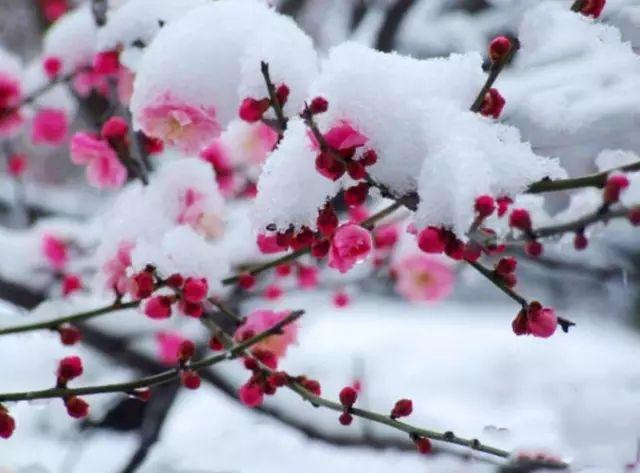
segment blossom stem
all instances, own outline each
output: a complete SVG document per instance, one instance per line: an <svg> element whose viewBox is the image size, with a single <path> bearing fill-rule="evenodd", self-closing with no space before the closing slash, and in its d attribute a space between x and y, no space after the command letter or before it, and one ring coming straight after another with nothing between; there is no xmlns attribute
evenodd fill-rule
<svg viewBox="0 0 640 473"><path fill-rule="evenodd" d="M511 38L511 45L509 51L498 61L492 63L486 81L476 97L470 109L473 112L479 112L482 106L486 94L493 85L506 64L509 62L519 47L519 43L517 38Z"/></svg>
<svg viewBox="0 0 640 473"><path fill-rule="evenodd" d="M543 238L563 234L569 232L576 232L584 230L589 225L599 222L607 222L612 219L627 217L629 214L629 209L623 207L615 210L607 209L603 211L597 211L575 220L560 224L547 226L532 230L531 233L535 238Z"/></svg>
<svg viewBox="0 0 640 473"><path fill-rule="evenodd" d="M478 439L467 439L457 436L452 432L439 432L418 427L393 419L389 416L368 410L352 407L347 410L350 414L376 423L385 425L408 434L412 439L416 437L426 437L435 440L467 447L485 453L503 458L509 457L511 452L482 444ZM288 376L288 381L285 386L303 399L308 401L315 407L323 407L340 413L345 412L345 407L337 402L314 394L305 389L293 376ZM222 337L222 343L228 346L233 343L233 339L218 327L216 332ZM254 358L265 375L275 374L273 370ZM248 351L245 356L252 356Z"/></svg>
<svg viewBox="0 0 640 473"><path fill-rule="evenodd" d="M179 377L180 369L174 368L163 372L128 382L73 388L54 388L36 391L32 391L0 394L0 402L57 398L64 398L76 395L85 395L122 392L127 393L135 389L167 383L175 380ZM301 317L304 311L294 311L272 327L240 343L236 344L219 354L210 356L188 364L186 368L196 371L229 360L237 358L245 353L246 349L270 336L281 332L284 327Z"/></svg>
<svg viewBox="0 0 640 473"><path fill-rule="evenodd" d="M264 78L268 91L270 102L277 119L279 130L279 134L282 136L287 127L287 119L284 114L283 109L283 104L281 104L277 96L276 89L271 79L269 69L269 64L263 61L261 63L261 72Z"/></svg>
<svg viewBox="0 0 640 473"><path fill-rule="evenodd" d="M609 175L613 172L623 172L640 171L640 160L632 163L593 174L576 178L551 180L552 179L544 179L530 185L527 190L528 193L539 193L561 191L588 187L603 188Z"/></svg>
<svg viewBox="0 0 640 473"><path fill-rule="evenodd" d="M100 308L84 312L80 312L72 315L46 321L10 327L0 329L0 336L5 335L25 332L45 329L54 330L61 325L69 323L75 323L87 320L108 313L137 307L141 301L132 301L125 303L117 302Z"/></svg>
<svg viewBox="0 0 640 473"><path fill-rule="evenodd" d="M282 264L295 260L301 256L310 252L310 247L305 247L270 261L257 265L250 269L244 272L254 276ZM368 229L372 229L377 222L388 216L404 205L403 203L396 199L392 204L371 216L359 224L361 226ZM236 275L222 280L222 285L228 285L237 283L241 275Z"/></svg>

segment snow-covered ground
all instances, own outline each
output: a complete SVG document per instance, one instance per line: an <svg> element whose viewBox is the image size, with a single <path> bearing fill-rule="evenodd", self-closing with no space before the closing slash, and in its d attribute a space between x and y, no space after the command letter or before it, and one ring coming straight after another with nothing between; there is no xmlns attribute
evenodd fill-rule
<svg viewBox="0 0 640 473"><path fill-rule="evenodd" d="M640 337L612 320L604 321L600 314L569 313L579 324L568 336L560 334L547 340L515 337L509 328L515 307L459 305L455 303L419 307L392 300L357 300L346 309L334 309L326 304L327 295L289 297L283 305L309 308L302 321L299 345L291 349L282 366L291 373L304 373L321 381L324 395L335 399L340 388L358 378L364 385L359 406L386 413L400 396L415 400L410 423L437 430L447 430L510 450L545 451L572 461L578 471L620 471L634 459L640 432ZM183 392L171 410L161 438L140 472L259 472L382 471L413 472L494 471L492 464L442 454L427 459L411 452L338 447L311 440L263 414L255 413L207 386L195 392ZM118 472L137 446L137 436L130 434L78 432L59 401L12 406L19 427L11 440L0 443L0 471L64 472ZM51 334L5 337L0 345L2 391L37 386L51 376L57 356L81 349L62 349ZM338 425L336 413L311 407L289 392L281 391L267 402L326 432L359 435L366 431L381 436L397 435L383 426L373 426L358 419L348 428ZM102 358L83 352L87 368L86 383L126 380L135 374L119 369L104 369ZM248 375L237 361L219 370L239 385ZM96 418L113 398L89 398ZM120 317L143 317L134 313L107 316L107 325ZM23 355L38 352L38 358ZM5 316L2 324L14 318Z"/></svg>

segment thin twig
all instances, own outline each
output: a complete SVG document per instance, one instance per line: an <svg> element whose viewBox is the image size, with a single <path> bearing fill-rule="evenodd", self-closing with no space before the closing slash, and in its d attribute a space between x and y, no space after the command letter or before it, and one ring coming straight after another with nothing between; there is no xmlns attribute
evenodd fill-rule
<svg viewBox="0 0 640 473"><path fill-rule="evenodd" d="M277 266L294 260L310 252L310 247L305 247L275 259L255 266L243 272L243 274L257 275L261 273ZM404 205L400 201L395 201L390 205L360 223L360 226L370 229L378 222L391 214ZM236 275L222 280L222 285L228 285L237 283L241 275Z"/></svg>
<svg viewBox="0 0 640 473"><path fill-rule="evenodd" d="M280 130L280 135L283 134L287 127L287 119L284 115L283 108L283 104L281 104L277 96L276 88L271 79L269 69L269 64L263 61L261 63L261 72L264 78L268 91L271 104L277 119Z"/></svg>
<svg viewBox="0 0 640 473"><path fill-rule="evenodd" d="M180 368L174 368L164 372L127 382L74 388L54 388L36 391L32 391L0 394L0 402L57 398L63 398L72 396L122 392L127 393L139 388L148 387L173 381L179 377ZM185 368L196 371L228 360L234 359L244 354L246 349L270 336L281 332L284 327L298 319L304 311L295 311L270 328L242 342L219 354L210 356L188 364Z"/></svg>
<svg viewBox="0 0 640 473"><path fill-rule="evenodd" d="M575 178L553 180L549 179L544 179L530 185L527 190L527 193L539 193L561 191L588 187L603 188L609 175L614 172L625 172L640 171L640 161L589 175Z"/></svg>

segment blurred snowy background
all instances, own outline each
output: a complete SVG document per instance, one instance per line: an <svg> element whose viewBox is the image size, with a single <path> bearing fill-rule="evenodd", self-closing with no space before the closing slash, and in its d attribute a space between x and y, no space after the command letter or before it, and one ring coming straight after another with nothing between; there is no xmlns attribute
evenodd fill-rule
<svg viewBox="0 0 640 473"><path fill-rule="evenodd" d="M550 247L538 261L521 260L520 290L549 304L578 325L567 335L559 333L549 340L515 337L509 325L518 308L477 275L457 267L453 295L436 303L414 305L397 295L389 279L378 277L370 266L347 278L327 278L318 291L291 290L276 302L244 301L242 313L253 307L304 308L299 344L291 349L282 367L320 379L325 394L334 399L341 387L358 379L363 385L362 406L384 412L401 396L414 399L413 424L448 431L506 449L550 453L572 462L575 472L633 472L639 460L640 415L640 237L626 223L607 227L585 252L576 253L569 239ZM485 472L501 470L493 459L462 449L437 444L433 457L415 455L405 436L357 419L350 429L339 425L335 413L314 408L290 393L280 392L255 411L238 403L235 392L247 375L236 363L207 372L202 390L186 392L176 386L162 387L147 406L119 395L93 396L90 420L80 424L67 416L61 401L21 403L11 409L20 427L9 442L0 442L0 473L107 473L132 471L166 473L380 471ZM534 62L516 59L500 77L499 88L508 99L502 121L517 126L536 152L558 157L572 175L598 171L597 158L615 164L640 153L640 0L609 0L600 22L610 27L583 41L574 39L586 33L550 20L519 33L542 50ZM114 197L88 188L63 148L37 149L24 140L32 163L22 185L3 173L0 178L0 327L26 320L45 320L110 302L93 294L76 295L72 301L45 298L61 294L55 276L39 267L38 240L52 228L75 237L91 250L101 230L95 220ZM321 53L348 39L376 48L424 58L470 51L483 52L495 34L517 34L525 13L541 3L537 0L285 0L270 3L294 19L312 37ZM82 382L92 384L112 382L158 371L158 332L178 333L206 343L199 327L176 319L151 326L137 311L125 311L86 323L82 346L62 347L54 334L40 333L0 338L0 392L45 388L58 359L68 353L81 354L88 371ZM37 0L0 0L0 45L27 62L38 59L47 22ZM78 102L77 124L92 123L105 105L93 96ZM561 194L544 203L550 213L566 210L570 197ZM345 308L335 308L331 294L345 288L353 301ZM230 217L241 227L248 211L240 203ZM79 258L75 270L82 273L88 263ZM571 2L557 1L564 10Z"/></svg>

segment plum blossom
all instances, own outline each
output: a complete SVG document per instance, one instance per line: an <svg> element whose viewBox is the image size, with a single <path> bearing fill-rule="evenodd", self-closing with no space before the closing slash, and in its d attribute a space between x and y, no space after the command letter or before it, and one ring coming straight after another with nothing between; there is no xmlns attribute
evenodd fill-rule
<svg viewBox="0 0 640 473"><path fill-rule="evenodd" d="M331 268L338 269L341 273L345 273L350 269L358 262L363 260L367 257L371 250L373 243L371 235L369 231L358 225L352 224L344 224L337 229L332 239L331 244L328 263Z"/></svg>
<svg viewBox="0 0 640 473"><path fill-rule="evenodd" d="M454 276L450 267L437 259L423 254L412 254L404 257L397 262L393 269L396 276L396 284L395 288L398 293L412 302L431 301L436 301L446 297L450 294L453 288L454 280Z"/></svg>
<svg viewBox="0 0 640 473"><path fill-rule="evenodd" d="M206 109L202 107L197 107L175 100L167 93L153 104L146 107L140 115L140 124L143 131L149 136L160 139L169 144L177 147L187 153L196 153L209 143L220 134L221 127L216 117L215 108Z"/></svg>
<svg viewBox="0 0 640 473"><path fill-rule="evenodd" d="M178 333L170 331L159 331L155 337L157 345L157 354L160 361L166 365L175 365L178 361L178 351L180 346L185 339Z"/></svg>
<svg viewBox="0 0 640 473"><path fill-rule="evenodd" d="M131 253L135 245L126 241L122 241L118 246L116 253L112 258L106 261L102 269L106 276L106 284L109 289L114 289L120 294L124 294L130 289L130 280L126 272L128 267L130 267L132 262Z"/></svg>
<svg viewBox="0 0 640 473"><path fill-rule="evenodd" d="M23 120L19 108L21 97L21 88L19 82L13 78L5 74L0 73L0 138L5 138L14 136L18 132Z"/></svg>
<svg viewBox="0 0 640 473"><path fill-rule="evenodd" d="M48 263L53 269L58 270L62 269L66 264L68 260L68 246L63 240L53 235L45 234L42 239L42 252Z"/></svg>
<svg viewBox="0 0 640 473"><path fill-rule="evenodd" d="M74 164L83 165L87 165L86 174L87 179L90 185L99 188L119 188L124 184L127 178L127 171L123 164L120 162L116 153L106 141L95 135L83 132L78 132L73 137L71 141L71 159Z"/></svg>
<svg viewBox="0 0 640 473"><path fill-rule="evenodd" d="M245 323L238 328L235 335L236 340L244 340L267 330L280 322L290 314L286 311L277 312L269 310L255 310L249 314ZM269 336L257 344L253 345L253 349L257 350L270 352L278 358L283 357L286 353L288 347L297 341L298 326L294 322L284 327L282 334Z"/></svg>
<svg viewBox="0 0 640 473"><path fill-rule="evenodd" d="M51 108L43 108L38 111L33 119L32 130L32 142L35 144L41 144L58 145L62 143L67 135L69 126L68 119L65 111Z"/></svg>
<svg viewBox="0 0 640 473"><path fill-rule="evenodd" d="M110 90L108 79L105 75L96 72L90 68L88 69L83 69L76 72L73 78L72 83L73 90L81 97L86 98L93 92L95 92L104 97L108 97Z"/></svg>

